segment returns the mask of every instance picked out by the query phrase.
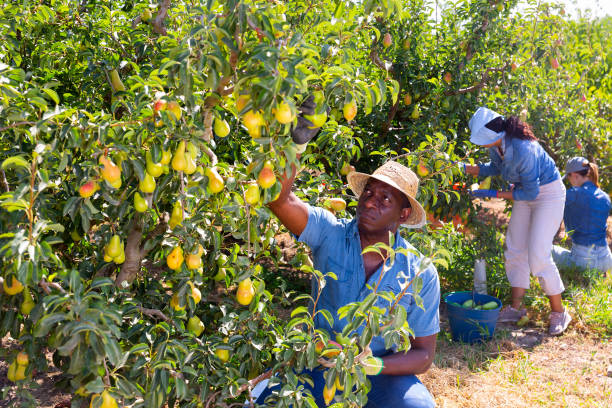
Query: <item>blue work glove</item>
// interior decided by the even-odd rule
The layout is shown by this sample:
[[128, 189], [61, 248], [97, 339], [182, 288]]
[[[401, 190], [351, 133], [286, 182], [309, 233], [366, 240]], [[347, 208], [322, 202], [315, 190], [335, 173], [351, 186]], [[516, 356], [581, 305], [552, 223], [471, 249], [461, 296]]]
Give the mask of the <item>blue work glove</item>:
[[470, 193], [472, 197], [483, 198], [496, 198], [498, 195], [498, 190], [488, 189], [477, 189], [479, 190], [474, 190], [470, 192]]

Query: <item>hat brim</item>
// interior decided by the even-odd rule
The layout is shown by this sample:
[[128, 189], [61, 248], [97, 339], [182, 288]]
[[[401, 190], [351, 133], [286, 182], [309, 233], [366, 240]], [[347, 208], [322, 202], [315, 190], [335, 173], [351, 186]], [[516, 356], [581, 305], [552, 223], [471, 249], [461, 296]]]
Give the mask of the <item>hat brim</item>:
[[373, 175], [357, 172], [350, 172], [347, 176], [348, 185], [355, 194], [359, 198], [362, 193], [369, 178], [373, 178], [389, 185], [395, 188], [404, 194], [408, 199], [412, 208], [410, 216], [402, 225], [408, 228], [421, 228], [426, 224], [427, 220], [425, 211], [419, 202], [413, 197], [405, 192], [390, 178], [384, 175]]

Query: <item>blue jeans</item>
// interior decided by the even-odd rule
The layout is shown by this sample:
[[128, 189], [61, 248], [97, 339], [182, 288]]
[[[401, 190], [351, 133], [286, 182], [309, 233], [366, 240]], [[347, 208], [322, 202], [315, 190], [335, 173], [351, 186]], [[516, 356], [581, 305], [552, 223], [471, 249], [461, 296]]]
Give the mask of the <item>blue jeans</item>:
[[[368, 402], [365, 408], [430, 408], [435, 407], [435, 402], [425, 386], [421, 383], [415, 375], [398, 376], [382, 375], [369, 377], [372, 386], [368, 396]], [[325, 383], [323, 375], [324, 370], [317, 370], [311, 371], [307, 370], [302, 374], [307, 374], [311, 376], [314, 384], [314, 390], [309, 384], [303, 383], [304, 387], [310, 390], [315, 400], [318, 407], [322, 408], [326, 407], [322, 394]], [[273, 390], [280, 387], [276, 387], [264, 389], [257, 399], [257, 404], [263, 404], [266, 397], [270, 395]]]
[[597, 269], [603, 272], [605, 272], [612, 269], [612, 254], [608, 246], [588, 246], [573, 244], [571, 251], [559, 246], [554, 246], [552, 252], [553, 258], [557, 265], [567, 267], [575, 266], [583, 268], [588, 268]]

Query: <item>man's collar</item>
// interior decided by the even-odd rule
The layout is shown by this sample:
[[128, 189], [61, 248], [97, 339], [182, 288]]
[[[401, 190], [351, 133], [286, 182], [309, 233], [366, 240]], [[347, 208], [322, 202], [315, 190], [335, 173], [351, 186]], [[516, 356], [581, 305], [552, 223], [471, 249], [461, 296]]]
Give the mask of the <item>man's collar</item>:
[[[358, 240], [359, 242], [360, 238], [358, 227], [357, 218], [355, 217], [350, 221], [349, 226], [349, 235], [353, 238]], [[397, 249], [400, 239], [402, 239], [398, 227], [398, 229], [395, 233], [394, 245], [392, 247], [393, 249]]]

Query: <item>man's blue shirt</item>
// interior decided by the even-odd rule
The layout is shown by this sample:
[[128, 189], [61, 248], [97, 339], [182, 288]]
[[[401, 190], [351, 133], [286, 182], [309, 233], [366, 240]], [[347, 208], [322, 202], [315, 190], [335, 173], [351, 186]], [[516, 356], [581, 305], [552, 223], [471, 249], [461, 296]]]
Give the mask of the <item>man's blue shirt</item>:
[[[317, 309], [327, 309], [334, 317], [334, 324], [331, 328], [326, 319], [319, 313], [315, 318], [316, 327], [340, 333], [347, 323], [345, 319], [338, 319], [337, 310], [349, 303], [364, 300], [371, 291], [366, 285], [360, 238], [356, 220], [338, 219], [325, 209], [309, 206], [307, 225], [298, 240], [307, 244], [312, 249], [314, 268], [324, 273], [333, 272], [338, 276], [337, 280], [327, 279], [317, 305]], [[439, 330], [439, 313], [440, 291], [438, 274], [434, 266], [429, 266], [420, 275], [424, 284], [419, 294], [424, 301], [425, 310], [418, 307], [411, 295], [413, 291], [411, 286], [399, 302], [406, 310], [408, 323], [416, 338], [436, 334]], [[419, 266], [423, 257], [409, 252], [407, 256], [398, 254], [391, 269], [386, 272], [381, 281], [378, 291], [391, 291], [397, 294], [401, 292], [401, 285], [411, 281], [419, 271]], [[372, 340], [371, 347], [374, 355], [381, 355], [387, 352], [382, 338], [376, 337]], [[415, 249], [396, 232], [394, 248], [404, 248]], [[367, 283], [372, 287], [376, 286], [382, 271], [382, 267], [371, 275]], [[381, 299], [377, 305], [388, 309], [389, 303]], [[313, 296], [317, 291], [317, 281], [313, 280]], [[398, 272], [402, 271], [408, 278], [402, 278]]]
[[505, 150], [502, 159], [496, 146], [489, 148], [490, 162], [478, 165], [480, 170], [478, 177], [483, 178], [490, 176], [501, 175], [504, 180], [514, 185], [513, 200], [534, 200], [539, 192], [539, 186], [548, 184], [560, 178], [560, 175], [555, 163], [538, 142], [514, 138], [505, 138]]
[[592, 245], [599, 246], [606, 246], [606, 225], [611, 207], [610, 197], [600, 189], [595, 186], [590, 180], [577, 187], [573, 187], [567, 190], [564, 214], [565, 231], [573, 231], [572, 238], [572, 242], [581, 245], [588, 246]]

